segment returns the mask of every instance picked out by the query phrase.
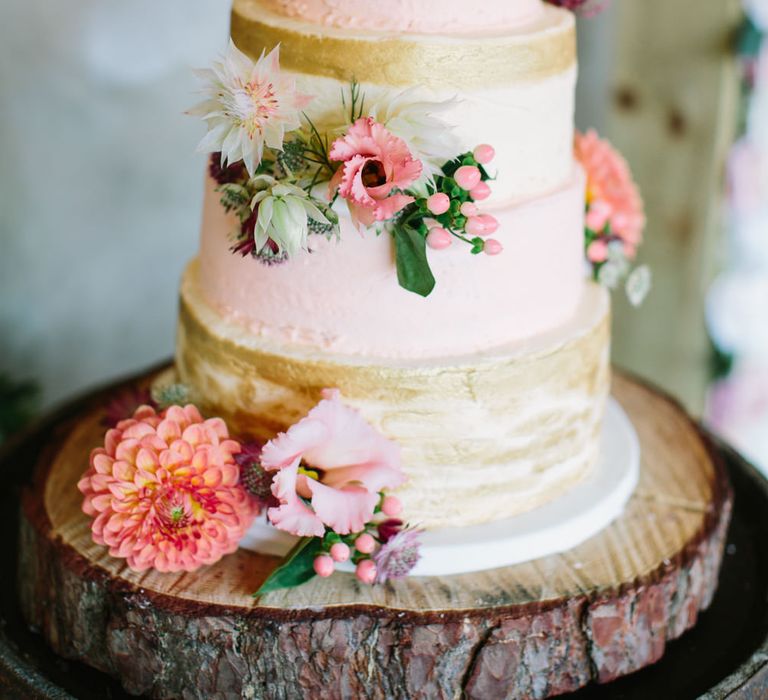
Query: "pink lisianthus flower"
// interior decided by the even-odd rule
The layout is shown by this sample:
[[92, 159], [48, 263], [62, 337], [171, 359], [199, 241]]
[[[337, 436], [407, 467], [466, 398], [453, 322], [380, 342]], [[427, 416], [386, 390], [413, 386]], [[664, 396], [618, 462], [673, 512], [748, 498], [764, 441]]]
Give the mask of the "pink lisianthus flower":
[[347, 202], [355, 224], [369, 226], [375, 222], [388, 220], [413, 201], [413, 197], [398, 191], [406, 188], [420, 177], [422, 170], [422, 163], [414, 158], [403, 140], [395, 136], [370, 116], [356, 120], [346, 134], [333, 142], [329, 154], [330, 160], [342, 162], [331, 181], [330, 188], [331, 195], [337, 191]]
[[325, 390], [324, 397], [305, 417], [265, 445], [261, 454], [261, 465], [268, 471], [276, 471], [271, 490], [281, 506], [268, 509], [268, 517], [274, 526], [297, 536], [322, 536], [328, 528], [342, 535], [360, 531], [372, 518], [382, 490], [398, 487], [406, 478], [402, 470], [398, 445], [384, 437], [365, 421], [359, 413], [341, 402], [339, 392]]
[[93, 541], [109, 547], [110, 556], [124, 558], [132, 569], [141, 571], [153, 568], [162, 572], [192, 571], [234, 551], [258, 512], [257, 506], [239, 483], [239, 469], [234, 456], [241, 451], [240, 444], [229, 438], [226, 425], [220, 418], [204, 419], [193, 405], [171, 407], [160, 413], [148, 405], [138, 407], [132, 418], [121, 421], [106, 433], [104, 446], [94, 449], [90, 457], [90, 466], [78, 483], [78, 489], [84, 494], [83, 511], [94, 519], [91, 526]]
[[576, 132], [574, 144], [575, 157], [585, 169], [587, 178], [587, 209], [586, 222], [588, 227], [601, 234], [603, 227], [610, 226], [610, 234], [620, 238], [625, 245], [625, 251], [628, 257], [633, 257], [638, 246], [641, 242], [645, 219], [643, 203], [626, 161], [607, 141], [600, 139], [595, 131], [591, 130], [583, 134]]

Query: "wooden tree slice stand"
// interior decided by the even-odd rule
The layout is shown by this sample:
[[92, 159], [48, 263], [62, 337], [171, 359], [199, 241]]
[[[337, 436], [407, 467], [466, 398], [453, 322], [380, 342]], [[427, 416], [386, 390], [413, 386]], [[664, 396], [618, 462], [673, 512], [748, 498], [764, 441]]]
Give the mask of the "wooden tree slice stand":
[[413, 578], [376, 587], [360, 586], [350, 573], [314, 580], [297, 589], [269, 594], [257, 602], [250, 596], [279, 561], [243, 550], [193, 574], [135, 573], [92, 541], [76, 483], [87, 465], [89, 450], [102, 442], [101, 410], [89, 410], [72, 417], [42, 456], [31, 487], [25, 491], [22, 507], [19, 582], [22, 611], [60, 656], [77, 659], [119, 678], [128, 692], [160, 698], [283, 698], [306, 697], [344, 698], [541, 698], [574, 690], [592, 681], [607, 682], [659, 660], [667, 642], [690, 628], [714, 595], [731, 508], [731, 492], [723, 464], [704, 436], [676, 403], [634, 380], [616, 374], [612, 392], [634, 423], [642, 446], [641, 480], [623, 515], [599, 535], [567, 553], [493, 571], [435, 578]]

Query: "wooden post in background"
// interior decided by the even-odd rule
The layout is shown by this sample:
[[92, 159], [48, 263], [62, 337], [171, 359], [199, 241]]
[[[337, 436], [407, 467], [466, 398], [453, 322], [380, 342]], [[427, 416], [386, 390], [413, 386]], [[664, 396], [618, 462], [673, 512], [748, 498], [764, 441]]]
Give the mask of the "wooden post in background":
[[716, 266], [722, 232], [723, 175], [726, 155], [735, 135], [738, 99], [738, 73], [732, 42], [741, 17], [739, 0], [615, 0], [611, 9], [592, 26], [582, 21], [582, 82], [586, 83], [579, 96], [580, 126], [594, 125], [625, 154], [638, 181], [646, 203], [648, 224], [640, 258], [654, 269], [654, 288], [641, 310], [632, 309], [621, 292], [614, 294], [615, 312], [613, 343], [615, 362], [655, 382], [675, 394], [697, 415], [701, 412], [707, 383], [710, 348], [704, 322], [704, 298]]

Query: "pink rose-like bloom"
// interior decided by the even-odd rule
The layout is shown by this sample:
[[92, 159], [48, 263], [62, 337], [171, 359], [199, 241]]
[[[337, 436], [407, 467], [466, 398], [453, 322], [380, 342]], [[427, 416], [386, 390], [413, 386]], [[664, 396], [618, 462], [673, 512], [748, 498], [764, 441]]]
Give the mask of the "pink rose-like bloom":
[[90, 458], [90, 467], [78, 483], [79, 490], [84, 494], [83, 511], [94, 519], [91, 528], [94, 542], [108, 546], [111, 556], [125, 558], [132, 569], [141, 571], [152, 568], [162, 572], [192, 571], [203, 565], [214, 563], [224, 555], [233, 552], [259, 510], [239, 482], [239, 470], [234, 457], [240, 450], [240, 444], [229, 438], [226, 426], [220, 418], [204, 420], [196, 407], [172, 406], [159, 414], [151, 406], [141, 406], [131, 418], [121, 421], [106, 433], [104, 447], [94, 449]]
[[628, 251], [634, 251], [641, 242], [645, 219], [642, 200], [625, 159], [606, 141], [599, 138], [595, 131], [591, 130], [584, 134], [576, 133], [574, 144], [575, 156], [585, 169], [587, 178], [587, 199], [588, 203], [587, 224], [610, 224], [612, 234], [622, 239]]
[[418, 179], [422, 171], [422, 163], [414, 159], [405, 142], [391, 133], [382, 125], [370, 117], [357, 119], [345, 135], [333, 142], [329, 154], [331, 160], [344, 163], [336, 172], [330, 183], [330, 193], [337, 191], [346, 200], [355, 223], [369, 226], [376, 221], [386, 221], [415, 200], [410, 196], [397, 191], [405, 189]]
[[[273, 493], [282, 505], [268, 510], [268, 517], [274, 526], [297, 536], [323, 536], [327, 527], [341, 535], [360, 531], [372, 519], [380, 491], [397, 487], [406, 480], [401, 466], [399, 446], [379, 433], [363, 419], [361, 415], [341, 402], [339, 392], [325, 390], [323, 399], [305, 417], [265, 445], [261, 456], [263, 468], [277, 471], [272, 486]], [[309, 468], [301, 467], [303, 461]]]

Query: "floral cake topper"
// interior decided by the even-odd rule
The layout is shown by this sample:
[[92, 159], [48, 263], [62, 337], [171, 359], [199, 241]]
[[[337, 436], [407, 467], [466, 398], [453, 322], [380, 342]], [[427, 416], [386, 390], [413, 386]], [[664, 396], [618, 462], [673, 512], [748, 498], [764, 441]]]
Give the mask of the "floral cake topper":
[[209, 129], [197, 149], [212, 153], [210, 171], [218, 186], [224, 208], [238, 216], [239, 225], [234, 234], [233, 252], [275, 265], [309, 249], [312, 235], [339, 236], [338, 216], [332, 207], [339, 198], [345, 202], [355, 227], [390, 235], [394, 242], [398, 282], [406, 289], [427, 297], [436, 284], [428, 262], [427, 247], [441, 251], [457, 241], [467, 244], [471, 253], [501, 254], [502, 243], [490, 237], [499, 228], [495, 217], [481, 213], [476, 203], [490, 196], [489, 175], [485, 167], [494, 157], [493, 147], [484, 144], [467, 153], [456, 153], [450, 128], [439, 116], [448, 104], [415, 100], [412, 89], [369, 105], [356, 82], [340, 98], [342, 118], [337, 124], [316, 125], [304, 110], [313, 98], [298, 92], [294, 80], [280, 71], [278, 47], [253, 62], [231, 42], [226, 55], [209, 70], [199, 72], [207, 97], [189, 112], [204, 119]]

